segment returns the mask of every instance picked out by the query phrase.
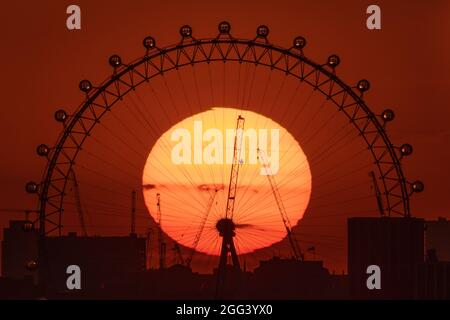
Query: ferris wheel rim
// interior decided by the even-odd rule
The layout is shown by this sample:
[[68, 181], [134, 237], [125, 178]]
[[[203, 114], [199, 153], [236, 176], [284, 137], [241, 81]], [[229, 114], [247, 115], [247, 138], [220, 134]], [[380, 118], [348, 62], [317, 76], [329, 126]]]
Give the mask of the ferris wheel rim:
[[[395, 188], [400, 188], [401, 194], [397, 195], [397, 202], [392, 205], [390, 196], [393, 189], [389, 189], [386, 182], [386, 173], [381, 167], [381, 159], [377, 158], [373, 147], [364, 134], [364, 130], [358, 127], [357, 121], [353, 120], [353, 124], [368, 145], [379, 171], [385, 193], [388, 215], [395, 213], [406, 217], [410, 216], [409, 197], [412, 192], [408, 192], [406, 180], [404, 176], [400, 161], [402, 157], [397, 154], [397, 148], [391, 142], [382, 124], [363, 100], [362, 93], [358, 94], [354, 87], [348, 85], [336, 75], [335, 68], [326, 64], [318, 64], [304, 55], [302, 48], [292, 47], [288, 49], [268, 43], [267, 38], [241, 39], [220, 35], [216, 38], [194, 39], [183, 39], [180, 43], [163, 48], [153, 47], [143, 56], [126, 65], [115, 57], [114, 73], [95, 88], [90, 82], [85, 83], [86, 98], [76, 111], [58, 138], [57, 143], [50, 154], [47, 154], [48, 161], [39, 190], [39, 229], [42, 236], [62, 228], [61, 218], [63, 211], [63, 202], [68, 176], [64, 177], [64, 183], [59, 195], [59, 205], [54, 203], [51, 205], [55, 211], [47, 213], [46, 209], [49, 204], [49, 189], [52, 185], [54, 172], [58, 165], [58, 160], [64, 150], [64, 145], [69, 138], [72, 130], [90, 106], [94, 105], [98, 98], [125, 77], [133, 74], [137, 68], [158, 58], [170, 58], [169, 54], [176, 53], [177, 58], [185, 49], [193, 47], [198, 50], [203, 46], [209, 45], [213, 46], [209, 56], [205, 55], [205, 59], [201, 60], [182, 63], [172, 63], [172, 67], [164, 70], [162, 66], [160, 72], [149, 77], [145, 76], [143, 80], [130, 86], [126, 92], [119, 94], [116, 100], [108, 106], [106, 111], [100, 115], [96, 122], [113, 107], [115, 103], [142, 84], [156, 76], [185, 66], [220, 61], [229, 62], [251, 63], [286, 72], [286, 75], [293, 76], [305, 82], [331, 100], [338, 107], [338, 111], [344, 110], [336, 101], [322, 88], [323, 84], [316, 83], [315, 85], [307, 78], [313, 75], [318, 76], [323, 75], [331, 85], [337, 84], [342, 90], [339, 92], [353, 99], [355, 105], [365, 113], [367, 122], [373, 124], [385, 146], [385, 151], [391, 160], [389, 164], [396, 173], [397, 179]], [[298, 64], [305, 64], [313, 69], [313, 72], [307, 75], [297, 75], [291, 72], [286, 61], [287, 70], [277, 65], [281, 61], [280, 57], [273, 65], [264, 64], [254, 53], [254, 60], [245, 59], [245, 55], [239, 59], [231, 59], [221, 51], [221, 58], [211, 59], [214, 46], [219, 47], [221, 45], [229, 45], [230, 47], [247, 46], [247, 53], [255, 48], [263, 49], [268, 54], [278, 53], [281, 57], [295, 59]], [[81, 149], [77, 148], [72, 159], [68, 159], [70, 171], [76, 158]], [[81, 147], [96, 123], [86, 132], [80, 144]], [[50, 231], [45, 229], [46, 223], [50, 223], [53, 227]], [[46, 218], [57, 215], [56, 221], [52, 221]], [[401, 204], [403, 211], [393, 210]], [[348, 114], [344, 112], [347, 117], [352, 120]]]

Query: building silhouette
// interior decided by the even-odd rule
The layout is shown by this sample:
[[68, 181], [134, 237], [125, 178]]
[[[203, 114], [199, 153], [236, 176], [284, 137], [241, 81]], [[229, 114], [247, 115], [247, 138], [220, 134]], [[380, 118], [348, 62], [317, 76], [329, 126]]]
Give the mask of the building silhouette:
[[444, 218], [438, 218], [437, 220], [431, 221], [426, 221], [425, 243], [427, 252], [432, 252], [436, 255], [436, 259], [440, 261], [450, 261], [450, 221]]
[[145, 270], [146, 259], [145, 254], [145, 238], [138, 237], [134, 234], [124, 237], [79, 237], [74, 233], [70, 233], [66, 236], [58, 237], [50, 237], [46, 238], [47, 267], [45, 276], [46, 280], [47, 291], [56, 294], [59, 298], [61, 294], [67, 294], [66, 280], [68, 276], [67, 272], [67, 267], [71, 265], [77, 265], [81, 270], [81, 284], [82, 290], [74, 292], [82, 294], [85, 293], [91, 297], [100, 297], [106, 288], [112, 283], [125, 281], [136, 287], [137, 283], [137, 274]]
[[[428, 253], [424, 255], [424, 220], [415, 218], [378, 218], [349, 218], [348, 223], [348, 275], [330, 274], [321, 261], [304, 261], [276, 257], [263, 261], [252, 272], [240, 271], [228, 264], [221, 276], [223, 281], [219, 282], [217, 268], [210, 274], [195, 273], [186, 265], [174, 264], [162, 269], [146, 269], [146, 239], [132, 234], [122, 237], [81, 237], [73, 233], [60, 237], [50, 237], [46, 239], [45, 297], [51, 299], [154, 299], [158, 300], [175, 299], [181, 300], [212, 299], [379, 299], [450, 299], [450, 262], [440, 259], [448, 244], [445, 229], [448, 223], [445, 219], [426, 223], [428, 227], [426, 232]], [[4, 233], [2, 257], [3, 274], [0, 280], [0, 299], [34, 299], [40, 297], [41, 287], [36, 286], [37, 270], [27, 268], [29, 262], [37, 260], [38, 234], [26, 221], [12, 221]], [[369, 290], [366, 285], [368, 265], [378, 265], [381, 269], [381, 290]], [[81, 270], [81, 290], [68, 290], [66, 283], [68, 276], [67, 267], [71, 265], [78, 265]]]
[[38, 256], [38, 234], [37, 230], [33, 229], [31, 224], [27, 221], [23, 220], [11, 220], [8, 228], [3, 229], [2, 254], [2, 276], [4, 277], [16, 279], [21, 279], [28, 276], [28, 277], [37, 278], [35, 273], [26, 266], [32, 261], [36, 261]]
[[336, 293], [332, 291], [334, 277], [331, 277], [327, 269], [323, 267], [322, 261], [300, 261], [292, 259], [281, 259], [275, 256], [272, 260], [260, 261], [260, 265], [254, 271], [250, 281], [249, 297], [260, 299], [327, 299], [334, 298]]
[[425, 263], [419, 264], [416, 277], [415, 297], [416, 299], [435, 300], [450, 300], [450, 262], [446, 261], [426, 261]]
[[[352, 298], [361, 299], [415, 299], [415, 282], [418, 265], [424, 262], [424, 219], [413, 218], [373, 217], [375, 218], [349, 218], [348, 223], [348, 267], [350, 286], [350, 294]], [[368, 277], [367, 268], [372, 265], [380, 266], [381, 273], [381, 290], [373, 289], [368, 289], [366, 282]]]
[[438, 218], [437, 220], [425, 222], [425, 237], [426, 261], [418, 266], [416, 281], [416, 298], [421, 299], [450, 299], [450, 221], [444, 218]]

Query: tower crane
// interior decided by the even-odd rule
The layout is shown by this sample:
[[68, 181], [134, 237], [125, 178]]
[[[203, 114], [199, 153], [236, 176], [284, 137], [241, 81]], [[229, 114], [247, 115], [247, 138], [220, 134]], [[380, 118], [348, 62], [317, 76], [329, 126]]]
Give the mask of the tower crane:
[[81, 199], [79, 187], [75, 172], [72, 168], [69, 173], [70, 176], [72, 181], [73, 189], [75, 197], [76, 208], [78, 213], [80, 225], [82, 231], [82, 235], [86, 237], [88, 236], [88, 234], [86, 226], [84, 217], [84, 213], [81, 202]]
[[219, 232], [219, 235], [223, 238], [222, 241], [221, 253], [219, 263], [218, 273], [220, 274], [227, 264], [228, 253], [232, 254], [231, 255], [233, 265], [236, 269], [240, 269], [239, 261], [234, 244], [233, 239], [235, 235], [235, 230], [236, 226], [232, 220], [233, 216], [238, 182], [239, 169], [242, 164], [241, 154], [242, 148], [243, 134], [245, 119], [239, 115], [237, 119], [236, 130], [234, 140], [233, 156], [230, 177], [227, 204], [225, 214], [225, 218], [221, 219], [217, 222], [216, 227]]
[[207, 220], [212, 207], [214, 202], [214, 200], [218, 191], [216, 188], [215, 191], [210, 197], [207, 204], [206, 209], [201, 221], [200, 226], [195, 236], [194, 241], [191, 252], [189, 256], [186, 261], [186, 266], [189, 268], [194, 255], [205, 226]]
[[175, 257], [175, 264], [177, 264], [184, 265], [185, 263], [184, 258], [183, 258], [179, 244], [176, 241], [173, 247], [173, 249]]
[[376, 195], [378, 209], [381, 216], [384, 216], [384, 212], [383, 207], [381, 196], [381, 192], [378, 186], [374, 171], [370, 171], [369, 174], [369, 175], [372, 179], [373, 186], [375, 193], [375, 197]]
[[282, 220], [287, 232], [287, 236], [295, 259], [302, 261], [304, 260], [304, 256], [292, 231], [292, 227], [281, 197], [280, 193], [275, 180], [268, 165], [264, 152], [258, 148], [257, 151], [258, 157], [263, 166], [270, 185], [279, 211], [281, 216]]
[[240, 114], [237, 119], [235, 135], [234, 139], [233, 156], [231, 168], [229, 185], [227, 202], [225, 214], [225, 218], [220, 219], [217, 223], [216, 227], [222, 240], [221, 252], [217, 271], [216, 298], [220, 298], [225, 286], [226, 269], [228, 257], [229, 252], [232, 259], [232, 265], [234, 270], [239, 271], [241, 270], [233, 239], [235, 235], [236, 226], [232, 219], [233, 217], [238, 181], [239, 169], [243, 162], [241, 158], [242, 148], [242, 144], [244, 136], [244, 128], [245, 120]]
[[242, 149], [243, 133], [245, 121], [243, 117], [239, 115], [237, 120], [236, 129], [234, 140], [233, 157], [229, 185], [227, 204], [225, 215], [225, 219], [232, 219], [233, 217], [235, 201], [238, 182], [238, 176], [240, 167], [242, 163], [241, 154]]
[[166, 244], [163, 238], [162, 229], [162, 223], [161, 202], [160, 195], [158, 192], [156, 196], [157, 198], [157, 213], [158, 233], [158, 239], [159, 259], [159, 267], [160, 269], [164, 269], [165, 267], [166, 253]]

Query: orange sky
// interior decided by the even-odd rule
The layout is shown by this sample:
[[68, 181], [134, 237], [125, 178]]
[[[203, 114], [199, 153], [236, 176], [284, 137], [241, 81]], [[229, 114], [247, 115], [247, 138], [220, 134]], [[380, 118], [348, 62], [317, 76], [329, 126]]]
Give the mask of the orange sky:
[[[263, 23], [271, 27], [270, 41], [288, 47], [296, 35], [304, 35], [308, 40], [306, 53], [316, 61], [324, 61], [330, 53], [338, 53], [342, 60], [338, 75], [351, 84], [364, 77], [371, 81], [372, 88], [366, 98], [373, 111], [380, 112], [387, 107], [396, 110], [397, 118], [389, 128], [389, 133], [395, 144], [410, 142], [414, 147], [414, 154], [404, 165], [407, 177], [424, 180], [427, 190], [413, 199], [413, 214], [432, 219], [441, 216], [450, 217], [450, 205], [447, 199], [446, 181], [450, 180], [450, 171], [446, 169], [450, 159], [448, 119], [450, 115], [448, 104], [450, 88], [450, 46], [448, 39], [450, 28], [450, 3], [446, 0], [424, 1], [377, 1], [382, 9], [382, 31], [368, 31], [365, 27], [365, 8], [372, 2], [364, 1], [236, 1], [76, 1], [82, 7], [82, 31], [71, 31], [65, 28], [65, 10], [70, 1], [9, 2], [2, 4], [0, 27], [4, 51], [0, 52], [3, 76], [0, 81], [4, 94], [2, 99], [0, 137], [4, 151], [0, 160], [2, 182], [0, 197], [0, 207], [14, 209], [34, 208], [36, 200], [24, 193], [23, 184], [29, 180], [40, 180], [45, 163], [35, 155], [35, 147], [41, 143], [53, 144], [62, 128], [53, 120], [53, 112], [60, 107], [74, 111], [83, 98], [77, 87], [79, 79], [87, 78], [96, 83], [102, 81], [111, 71], [106, 59], [113, 53], [119, 53], [126, 62], [143, 54], [141, 43], [144, 36], [153, 35], [161, 46], [179, 42], [178, 27], [187, 23], [193, 26], [194, 34], [200, 37], [216, 36], [217, 22], [226, 19], [232, 23], [232, 33], [242, 38], [253, 38], [256, 26]], [[0, 227], [6, 226], [9, 219], [23, 217], [16, 213], [1, 213]]]

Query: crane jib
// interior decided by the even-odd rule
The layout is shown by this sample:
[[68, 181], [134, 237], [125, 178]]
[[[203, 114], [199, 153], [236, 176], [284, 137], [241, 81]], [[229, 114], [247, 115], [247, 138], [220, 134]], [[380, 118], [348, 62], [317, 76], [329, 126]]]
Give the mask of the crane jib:
[[242, 163], [241, 158], [241, 152], [243, 137], [243, 133], [245, 121], [243, 117], [239, 115], [237, 121], [236, 127], [235, 140], [233, 152], [233, 159], [231, 169], [229, 186], [226, 211], [224, 216], [231, 219], [233, 217], [235, 200], [238, 181], [239, 169]]

